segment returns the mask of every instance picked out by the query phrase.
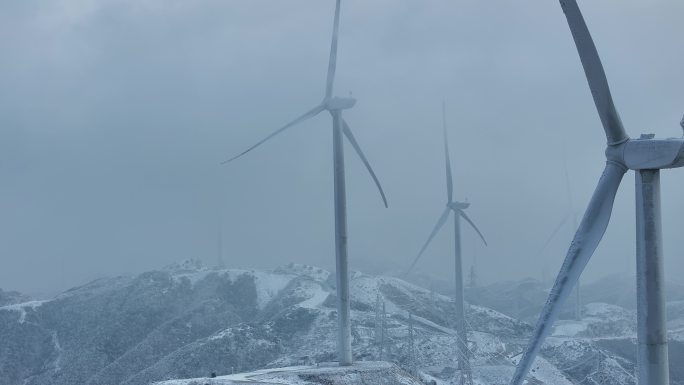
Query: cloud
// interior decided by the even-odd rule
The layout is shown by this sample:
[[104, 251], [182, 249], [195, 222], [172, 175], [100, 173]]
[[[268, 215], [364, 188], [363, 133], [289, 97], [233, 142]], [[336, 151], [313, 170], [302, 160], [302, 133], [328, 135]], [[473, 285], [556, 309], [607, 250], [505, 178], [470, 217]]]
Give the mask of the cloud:
[[[215, 261], [217, 216], [224, 217], [226, 261], [232, 266], [270, 267], [292, 261], [333, 267], [331, 145], [329, 117], [323, 115], [285, 133], [238, 162], [219, 168], [218, 162], [238, 152], [320, 101], [323, 95], [333, 9], [333, 1], [105, 1], [5, 2], [0, 5], [0, 92], [0, 175], [3, 181], [0, 203], [1, 286], [29, 291], [65, 288], [95, 276], [154, 268], [189, 256]], [[568, 210], [562, 160], [567, 158], [575, 208], [580, 216], [602, 171], [604, 138], [572, 40], [558, 3], [543, 1], [344, 1], [336, 93], [353, 94], [360, 102], [345, 115], [387, 191], [390, 209], [383, 209], [372, 182], [352, 152], [347, 153], [350, 253], [355, 268], [365, 259], [400, 267], [409, 263], [428, 234], [445, 202], [440, 113], [441, 99], [447, 100], [457, 197], [471, 201], [470, 213], [491, 243], [486, 249], [478, 245], [474, 234], [465, 233], [467, 264], [477, 255], [482, 281], [541, 275], [541, 264], [559, 267], [573, 231], [567, 227], [539, 260], [534, 255], [547, 235]], [[612, 0], [580, 3], [603, 59], [618, 109], [632, 137], [649, 130], [663, 137], [681, 135], [678, 124], [684, 109], [681, 81], [684, 55], [680, 48], [682, 3], [673, 0], [654, 3]], [[616, 270], [633, 271], [634, 245], [633, 190], [628, 175], [618, 195], [612, 223], [587, 272], [588, 280]], [[664, 234], [668, 271], [680, 271], [680, 194], [684, 187], [675, 170], [663, 176]], [[450, 277], [452, 243], [445, 230], [427, 252], [421, 269]]]

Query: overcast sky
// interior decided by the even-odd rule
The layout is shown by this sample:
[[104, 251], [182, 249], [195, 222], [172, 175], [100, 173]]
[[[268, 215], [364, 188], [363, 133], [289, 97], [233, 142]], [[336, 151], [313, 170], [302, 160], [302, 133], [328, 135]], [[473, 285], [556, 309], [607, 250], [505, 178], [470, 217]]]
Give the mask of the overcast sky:
[[[327, 113], [294, 128], [233, 163], [219, 167], [219, 162], [241, 151], [322, 100], [335, 1], [331, 0], [293, 0], [165, 1], [159, 0], [43, 1], [0, 1], [0, 287], [36, 293], [66, 289], [96, 277], [155, 269], [186, 258], [202, 258], [209, 266], [216, 262], [219, 217], [223, 217], [224, 257], [230, 267], [271, 268], [291, 261], [334, 267], [331, 123]], [[580, 219], [603, 167], [605, 138], [565, 19], [557, 0], [456, 0], [343, 0], [336, 94], [357, 97], [358, 104], [344, 114], [385, 188], [390, 207], [385, 209], [371, 180], [353, 152], [346, 153], [350, 267], [401, 269], [411, 262], [442, 211], [446, 198], [441, 132], [441, 100], [446, 99], [456, 198], [473, 203], [468, 211], [490, 242], [485, 249], [470, 229], [464, 228], [466, 270], [476, 257], [482, 282], [557, 273], [574, 230], [567, 224], [541, 256], [538, 251], [551, 231], [570, 209], [563, 168], [567, 159], [572, 206]], [[618, 110], [631, 137], [650, 131], [660, 137], [682, 136], [679, 124], [684, 108], [684, 1], [583, 0], [580, 5], [603, 60]], [[611, 272], [632, 273], [635, 265], [634, 174], [629, 172], [619, 190], [611, 223], [584, 276], [591, 280]], [[684, 170], [663, 171], [663, 229], [668, 279], [679, 279], [684, 268]], [[422, 257], [421, 270], [447, 279], [453, 271], [453, 231], [450, 222]]]

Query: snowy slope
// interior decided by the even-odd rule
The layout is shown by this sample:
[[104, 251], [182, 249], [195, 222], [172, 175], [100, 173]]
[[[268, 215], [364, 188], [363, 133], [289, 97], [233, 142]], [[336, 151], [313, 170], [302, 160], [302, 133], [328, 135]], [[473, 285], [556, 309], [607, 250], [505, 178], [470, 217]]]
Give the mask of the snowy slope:
[[591, 303], [584, 306], [581, 320], [561, 320], [556, 322], [552, 336], [561, 337], [583, 337], [606, 338], [615, 338], [620, 337], [627, 338], [636, 334], [636, 313], [618, 306], [602, 303]]
[[[336, 320], [335, 279], [329, 272], [315, 267], [291, 264], [271, 271], [249, 270], [209, 270], [196, 263], [184, 263], [163, 270], [144, 273], [137, 276], [101, 279], [68, 291], [48, 301], [13, 304], [0, 309], [0, 385], [125, 384], [148, 384], [156, 381], [202, 377], [263, 369], [316, 364], [335, 360]], [[390, 361], [404, 368], [418, 367], [422, 377], [448, 381], [454, 376], [457, 355], [452, 303], [449, 298], [393, 277], [371, 276], [355, 272], [352, 276], [352, 327], [354, 355], [357, 361]], [[585, 307], [586, 319], [577, 325], [561, 324], [543, 350], [543, 359], [538, 362], [532, 374], [539, 384], [583, 383], [599, 379], [605, 384], [626, 385], [635, 383], [630, 374], [633, 370], [632, 312], [613, 306], [596, 304]], [[507, 384], [513, 369], [513, 363], [523, 348], [532, 326], [486, 307], [468, 305], [469, 346], [475, 381], [480, 384]], [[387, 311], [384, 348], [376, 344], [376, 299], [379, 293], [384, 299]], [[415, 362], [408, 361], [408, 312], [414, 316]], [[599, 373], [611, 373], [610, 379], [603, 379]]]
[[302, 385], [358, 385], [362, 384], [385, 385], [423, 385], [420, 381], [395, 365], [384, 362], [360, 362], [351, 367], [340, 367], [335, 365], [323, 366], [302, 366], [268, 369], [213, 378], [199, 378], [180, 380], [172, 380], [154, 383], [156, 385], [201, 385], [205, 384], [218, 385], [259, 384]]

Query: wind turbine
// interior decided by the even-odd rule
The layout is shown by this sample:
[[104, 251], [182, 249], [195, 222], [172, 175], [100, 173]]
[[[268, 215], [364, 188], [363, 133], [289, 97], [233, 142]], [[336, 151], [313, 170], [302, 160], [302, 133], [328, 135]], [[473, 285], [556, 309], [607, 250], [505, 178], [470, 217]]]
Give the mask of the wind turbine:
[[467, 356], [467, 335], [465, 319], [464, 300], [464, 290], [462, 264], [461, 249], [461, 242], [460, 219], [463, 218], [477, 233], [485, 245], [487, 245], [485, 238], [477, 227], [464, 211], [471, 205], [467, 202], [453, 201], [453, 185], [447, 135], [445, 104], [443, 103], [442, 108], [443, 130], [446, 170], [447, 200], [446, 207], [437, 222], [432, 232], [409, 268], [405, 271], [405, 276], [413, 269], [436, 234], [443, 227], [451, 213], [454, 213], [455, 270], [455, 294], [454, 299], [456, 311], [456, 329], [459, 341], [458, 346], [460, 353], [458, 357], [458, 361], [461, 372], [461, 383], [463, 383], [464, 379], [470, 382], [470, 365]]
[[333, 96], [333, 86], [336, 68], [339, 24], [340, 16], [340, 0], [336, 0], [336, 5], [331, 46], [327, 76], [325, 95], [321, 103], [269, 135], [246, 150], [223, 163], [227, 163], [238, 158], [252, 150], [278, 134], [295, 125], [311, 118], [324, 111], [328, 111], [332, 118], [333, 140], [334, 196], [335, 218], [336, 274], [337, 284], [338, 310], [338, 358], [340, 366], [352, 365], [350, 306], [349, 281], [347, 246], [346, 194], [345, 183], [343, 140], [343, 135], [348, 139], [369, 172], [379, 191], [386, 208], [387, 206], [386, 198], [380, 183], [355, 138], [349, 126], [342, 117], [342, 111], [355, 106], [356, 100], [350, 97], [344, 98]]
[[627, 170], [635, 170], [636, 204], [637, 318], [637, 371], [640, 384], [669, 385], [668, 355], [665, 310], [660, 191], [660, 169], [684, 167], [684, 138], [655, 139], [653, 134], [641, 135], [640, 139], [630, 139], [626, 133], [613, 103], [606, 77], [596, 49], [579, 8], [575, 0], [560, 0], [577, 48], [592, 95], [607, 138], [606, 159], [605, 168], [574, 237], [563, 264], [538, 321], [528, 346], [518, 364], [511, 385], [520, 385], [524, 380], [545, 339], [549, 334], [561, 308], [602, 238], [608, 225], [615, 197], [622, 178]]
[[[539, 259], [546, 248], [568, 221], [572, 217], [572, 228], [573, 230], [577, 228], [577, 217], [575, 212], [571, 194], [569, 177], [567, 165], [567, 161], [564, 161], [564, 166], [568, 205], [567, 212], [558, 224], [552, 231], [546, 241], [537, 253], [535, 260]], [[580, 287], [579, 280], [575, 288], [575, 294], [574, 315], [576, 320], [581, 320], [581, 308]], [[546, 277], [542, 277], [542, 283], [546, 286]], [[546, 272], [546, 259], [543, 262], [544, 267], [543, 271]]]

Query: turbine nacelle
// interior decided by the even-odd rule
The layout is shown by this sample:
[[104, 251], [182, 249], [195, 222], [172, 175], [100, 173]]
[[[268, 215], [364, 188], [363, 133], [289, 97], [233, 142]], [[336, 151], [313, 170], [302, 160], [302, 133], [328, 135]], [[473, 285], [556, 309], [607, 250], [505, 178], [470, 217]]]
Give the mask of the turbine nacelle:
[[470, 203], [466, 202], [450, 202], [452, 203], [447, 203], [447, 207], [448, 207], [454, 210], [460, 210], [467, 209], [470, 205]]
[[352, 108], [356, 103], [356, 99], [351, 97], [333, 97], [324, 99], [322, 104], [326, 110], [332, 111], [336, 111], [348, 109]]
[[623, 165], [627, 168], [633, 170], [660, 169], [684, 167], [684, 138], [655, 139], [653, 134], [642, 135], [639, 139], [631, 139], [617, 146], [610, 146], [606, 151], [607, 158], [618, 163]]

